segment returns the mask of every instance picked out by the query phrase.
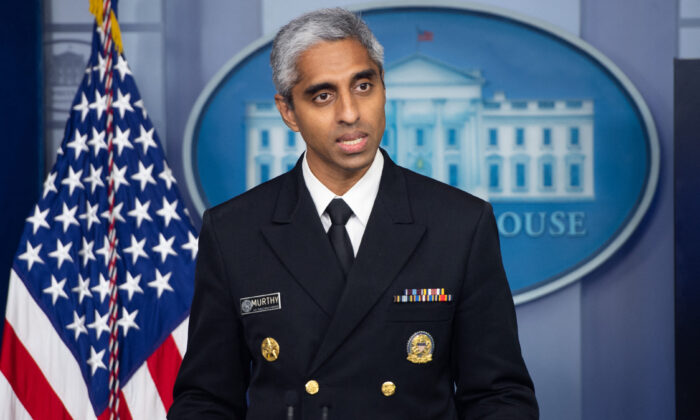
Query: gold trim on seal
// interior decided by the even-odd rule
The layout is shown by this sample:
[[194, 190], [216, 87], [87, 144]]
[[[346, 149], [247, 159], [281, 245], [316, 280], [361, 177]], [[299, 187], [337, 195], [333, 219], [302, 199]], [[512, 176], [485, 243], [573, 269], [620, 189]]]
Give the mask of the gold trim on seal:
[[408, 354], [407, 358], [410, 362], [420, 364], [432, 361], [432, 356], [434, 349], [434, 342], [432, 336], [428, 333], [424, 331], [418, 331], [409, 338], [407, 345], [407, 352]]

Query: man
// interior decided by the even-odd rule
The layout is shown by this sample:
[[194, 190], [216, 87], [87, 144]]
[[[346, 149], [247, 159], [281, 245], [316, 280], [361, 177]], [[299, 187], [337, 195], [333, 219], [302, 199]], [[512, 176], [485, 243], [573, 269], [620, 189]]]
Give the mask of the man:
[[539, 416], [532, 383], [521, 357], [513, 304], [501, 261], [497, 231], [490, 205], [468, 194], [397, 166], [378, 148], [385, 128], [382, 48], [362, 20], [341, 8], [309, 13], [287, 24], [275, 37], [271, 59], [278, 111], [290, 129], [300, 132], [308, 148], [293, 170], [204, 213], [187, 350], [176, 384], [170, 418], [299, 419], [528, 419]]

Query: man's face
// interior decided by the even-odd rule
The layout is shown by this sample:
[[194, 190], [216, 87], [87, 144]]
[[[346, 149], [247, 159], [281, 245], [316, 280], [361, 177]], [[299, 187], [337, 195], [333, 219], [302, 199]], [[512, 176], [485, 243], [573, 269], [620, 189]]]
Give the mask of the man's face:
[[338, 41], [323, 41], [313, 46], [300, 55], [296, 65], [301, 79], [292, 89], [293, 110], [279, 94], [275, 96], [277, 107], [285, 122], [292, 130], [301, 132], [307, 146], [307, 159], [314, 175], [326, 185], [349, 180], [357, 181], [371, 165], [385, 129], [385, 92], [379, 68], [370, 58], [365, 48], [356, 40], [347, 39]]

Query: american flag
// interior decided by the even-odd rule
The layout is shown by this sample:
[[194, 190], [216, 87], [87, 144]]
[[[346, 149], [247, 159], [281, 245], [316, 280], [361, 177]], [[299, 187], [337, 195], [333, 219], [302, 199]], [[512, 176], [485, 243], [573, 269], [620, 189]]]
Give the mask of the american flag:
[[55, 165], [46, 178], [40, 199], [30, 213], [11, 270], [0, 362], [0, 418], [137, 418], [152, 419], [163, 418], [172, 402], [172, 387], [186, 346], [187, 322], [193, 290], [194, 263], [197, 252], [197, 237], [155, 131], [124, 55], [119, 51], [118, 30], [113, 2], [106, 1], [99, 13], [92, 41], [92, 52], [85, 74], [74, 100]]
[[422, 41], [433, 41], [434, 36], [432, 31], [418, 29], [417, 39], [419, 42]]

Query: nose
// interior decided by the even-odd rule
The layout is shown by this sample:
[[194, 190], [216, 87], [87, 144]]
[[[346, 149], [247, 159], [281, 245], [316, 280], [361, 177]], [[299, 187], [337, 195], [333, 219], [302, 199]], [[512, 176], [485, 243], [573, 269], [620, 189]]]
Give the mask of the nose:
[[359, 120], [360, 116], [357, 100], [350, 92], [344, 92], [336, 103], [337, 107], [336, 106], [337, 119], [338, 123], [342, 124], [351, 125], [355, 123]]

